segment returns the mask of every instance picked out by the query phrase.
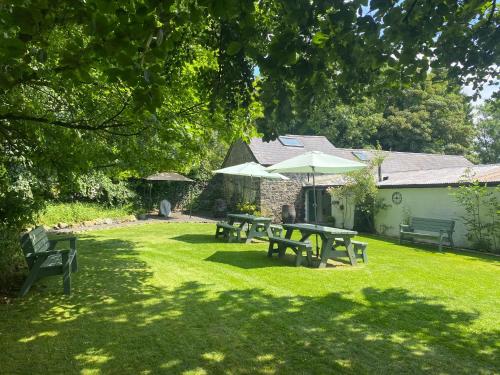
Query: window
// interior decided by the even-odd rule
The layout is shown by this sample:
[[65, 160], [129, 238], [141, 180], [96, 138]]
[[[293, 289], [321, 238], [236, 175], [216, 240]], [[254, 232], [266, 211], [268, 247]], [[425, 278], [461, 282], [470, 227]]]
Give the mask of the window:
[[369, 159], [369, 157], [367, 153], [363, 151], [352, 151], [352, 154], [358, 158], [359, 160], [364, 161], [368, 161]]
[[303, 145], [298, 139], [291, 137], [280, 136], [279, 139], [279, 140], [284, 146], [291, 147], [304, 147]]

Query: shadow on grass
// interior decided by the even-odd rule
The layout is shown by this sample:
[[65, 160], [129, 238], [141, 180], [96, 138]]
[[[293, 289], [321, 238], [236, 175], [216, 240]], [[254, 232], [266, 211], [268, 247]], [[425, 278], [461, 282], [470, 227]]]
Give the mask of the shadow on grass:
[[216, 239], [214, 235], [204, 234], [183, 234], [185, 235], [174, 236], [176, 237], [171, 237], [171, 239], [182, 242], [194, 244], [207, 243], [215, 243], [228, 242], [221, 239]]
[[[149, 265], [139, 259], [134, 243], [117, 240], [97, 240], [89, 238], [80, 241], [80, 271], [75, 277], [72, 297], [66, 298], [55, 285], [30, 293], [28, 298], [1, 309], [0, 331], [2, 340], [0, 359], [4, 373], [53, 373], [91, 371], [106, 373], [165, 373], [180, 374], [190, 370], [209, 373], [260, 373], [264, 372], [293, 373], [403, 373], [414, 372], [471, 373], [494, 372], [499, 354], [498, 331], [476, 336], [467, 329], [478, 314], [447, 308], [435, 300], [416, 296], [401, 288], [382, 289], [364, 288], [362, 302], [351, 299], [348, 294], [333, 293], [318, 297], [296, 296], [275, 296], [261, 289], [252, 288], [216, 291], [212, 285], [188, 281], [170, 289], [153, 286]], [[270, 261], [263, 252], [250, 251], [237, 263]], [[234, 256], [228, 255], [228, 261], [246, 254], [238, 252]], [[227, 253], [216, 255], [224, 258]]]
[[260, 251], [246, 250], [244, 251], [217, 251], [205, 259], [207, 261], [225, 264], [245, 269], [249, 269], [273, 267], [279, 267], [294, 266], [295, 258], [294, 256], [288, 255], [282, 258], [277, 258], [276, 256], [272, 258], [267, 257], [267, 252], [262, 250]]

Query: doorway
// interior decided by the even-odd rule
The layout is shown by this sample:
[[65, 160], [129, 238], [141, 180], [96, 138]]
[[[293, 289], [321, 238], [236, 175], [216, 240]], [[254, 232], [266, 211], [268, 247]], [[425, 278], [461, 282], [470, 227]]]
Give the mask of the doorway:
[[[316, 193], [317, 211], [318, 215], [317, 222], [324, 224], [329, 222], [331, 218], [332, 214], [332, 206], [331, 197], [325, 189], [317, 188]], [[306, 216], [307, 222], [311, 223], [315, 223], [314, 197], [313, 189], [308, 189], [306, 192], [306, 210], [307, 214]]]

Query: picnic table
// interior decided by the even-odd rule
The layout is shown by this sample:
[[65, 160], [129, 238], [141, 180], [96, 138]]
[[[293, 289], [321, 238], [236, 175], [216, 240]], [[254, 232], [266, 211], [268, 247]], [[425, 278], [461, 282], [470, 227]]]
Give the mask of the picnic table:
[[[285, 234], [285, 238], [290, 239], [294, 231], [297, 230], [301, 232], [302, 237], [300, 241], [303, 242], [307, 240], [311, 235], [317, 234], [321, 239], [322, 245], [321, 243], [320, 261], [317, 268], [325, 268], [328, 260], [333, 257], [348, 256], [352, 266], [358, 265], [351, 240], [358, 233], [355, 231], [305, 223], [299, 223], [295, 224], [283, 224], [283, 227], [286, 232]], [[335, 240], [341, 238], [346, 248], [346, 251], [341, 251], [334, 249], [333, 245]]]
[[248, 228], [246, 232], [247, 235], [245, 243], [250, 243], [253, 238], [262, 237], [266, 236], [269, 237], [273, 235], [270, 227], [272, 220], [271, 218], [261, 217], [256, 216], [248, 214], [231, 214], [231, 213], [227, 215], [228, 219], [228, 224], [233, 225], [238, 224], [241, 229], [247, 224]]

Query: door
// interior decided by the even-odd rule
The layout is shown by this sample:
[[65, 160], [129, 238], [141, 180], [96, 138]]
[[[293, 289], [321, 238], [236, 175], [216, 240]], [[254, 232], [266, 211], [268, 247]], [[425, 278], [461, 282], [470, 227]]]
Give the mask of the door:
[[313, 191], [314, 190], [310, 189], [308, 190], [307, 191], [307, 221], [310, 223], [314, 223], [315, 221], [314, 199]]

